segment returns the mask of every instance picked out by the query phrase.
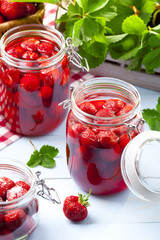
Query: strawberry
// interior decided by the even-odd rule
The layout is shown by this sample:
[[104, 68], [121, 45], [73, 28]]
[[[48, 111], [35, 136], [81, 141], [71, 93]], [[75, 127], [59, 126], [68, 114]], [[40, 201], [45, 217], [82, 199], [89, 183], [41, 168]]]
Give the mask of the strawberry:
[[49, 63], [45, 62], [46, 63], [43, 63], [39, 66], [43, 68], [44, 69], [41, 69], [39, 73], [39, 77], [43, 84], [46, 85], [53, 86], [55, 83], [56, 82], [59, 80], [59, 73], [58, 69], [57, 69], [53, 67], [46, 67], [49, 66]]
[[129, 104], [128, 104], [124, 106], [120, 111], [116, 113], [116, 116], [120, 116], [125, 114], [131, 111], [134, 107], [133, 105]]
[[36, 225], [36, 224], [33, 218], [32, 217], [27, 215], [25, 220], [21, 226], [15, 231], [14, 230], [14, 235], [16, 239], [18, 239], [25, 235], [28, 235], [28, 233], [31, 233], [34, 229]]
[[10, 201], [11, 201], [22, 196], [28, 192], [29, 191], [24, 188], [20, 186], [15, 186], [13, 187], [9, 190], [7, 192], [7, 200]]
[[79, 107], [81, 110], [89, 114], [94, 115], [95, 115], [97, 111], [94, 105], [89, 102], [84, 102], [80, 104]]
[[31, 74], [25, 74], [25, 76], [21, 78], [20, 83], [20, 85], [21, 89], [25, 89], [26, 91], [31, 92], [38, 90], [40, 83], [40, 81], [37, 74], [35, 74], [29, 73]]
[[87, 173], [87, 178], [90, 184], [91, 183], [93, 185], [99, 185], [102, 181], [103, 180], [100, 175], [98, 171], [98, 169], [95, 163], [92, 162], [88, 164]]
[[41, 111], [37, 111], [36, 114], [32, 114], [32, 118], [36, 124], [38, 124], [42, 123], [42, 122], [44, 119], [45, 112], [43, 110], [43, 114]]
[[81, 138], [81, 143], [86, 146], [91, 146], [98, 147], [99, 145], [97, 136], [96, 136], [92, 130], [88, 128], [89, 129], [87, 129], [82, 133]]
[[34, 38], [29, 38], [25, 40], [21, 43], [21, 47], [26, 50], [31, 51], [33, 52], [37, 50], [37, 46], [40, 42], [38, 39]]
[[98, 111], [95, 115], [95, 116], [100, 117], [114, 117], [115, 116], [112, 110], [110, 109], [102, 109]]
[[112, 129], [112, 130], [115, 134], [119, 136], [127, 132], [128, 127], [125, 125], [120, 125], [122, 126], [118, 126]]
[[82, 132], [86, 130], [87, 127], [83, 125], [80, 123], [77, 123], [73, 124], [73, 125], [69, 127], [68, 132], [68, 134], [72, 137], [76, 138], [79, 137]]
[[4, 72], [4, 78], [3, 80], [5, 84], [6, 84], [8, 88], [14, 88], [16, 85], [17, 84], [19, 83], [20, 77], [20, 71], [18, 69], [14, 68], [6, 68]]
[[3, 199], [7, 198], [6, 197], [7, 191], [16, 185], [15, 184], [11, 179], [10, 179], [6, 177], [1, 177], [0, 180], [0, 197]]
[[3, 219], [4, 217], [2, 213], [0, 213], [0, 231], [2, 229], [3, 225]]
[[37, 8], [34, 4], [30, 3], [26, 3], [27, 13], [29, 15], [35, 14], [37, 12]]
[[79, 194], [77, 195], [79, 196], [70, 196], [65, 198], [63, 206], [63, 211], [65, 216], [69, 219], [73, 221], [81, 221], [85, 219], [87, 217], [88, 213], [87, 207], [91, 204], [88, 203], [88, 199], [90, 195], [92, 190], [91, 189], [87, 197], [85, 195]]
[[0, 232], [0, 240], [14, 240], [14, 236], [12, 232], [5, 227], [6, 228], [3, 228]]
[[22, 54], [22, 59], [27, 60], [37, 60], [39, 57], [38, 53], [36, 53], [31, 51], [27, 51]]
[[98, 135], [98, 139], [101, 145], [105, 148], [109, 148], [116, 144], [117, 144], [118, 140], [118, 139], [117, 135], [113, 132], [109, 130], [105, 130], [107, 131], [101, 131]]
[[24, 53], [24, 49], [19, 45], [15, 46], [12, 46], [6, 49], [6, 52], [10, 55], [14, 57], [17, 56], [16, 58], [21, 58], [23, 53]]
[[45, 55], [40, 57], [36, 60], [40, 62], [45, 60], [49, 58], [47, 55]]
[[27, 190], [27, 192], [30, 188], [30, 187], [26, 182], [22, 181], [18, 181], [14, 184], [17, 186], [19, 186]]
[[95, 100], [90, 102], [94, 105], [97, 110], [98, 111], [102, 109], [103, 109], [103, 108], [105, 101], [99, 100]]
[[62, 61], [62, 69], [70, 68], [69, 67], [69, 63], [67, 55], [65, 53], [65, 55]]
[[6, 226], [9, 230], [13, 231], [20, 227], [22, 225], [26, 218], [26, 214], [23, 210], [19, 209], [15, 209], [17, 210], [8, 211], [4, 217], [5, 222]]
[[69, 69], [67, 68], [65, 68], [62, 74], [62, 78], [60, 82], [60, 85], [63, 86], [67, 84], [69, 80]]
[[54, 45], [52, 43], [46, 42], [40, 42], [37, 46], [37, 51], [41, 54], [51, 55], [54, 51]]
[[21, 2], [11, 2], [7, 0], [3, 0], [1, 6], [1, 14], [8, 20], [14, 20], [19, 18], [24, 17], [27, 15], [27, 11], [26, 4]]
[[5, 21], [2, 15], [0, 15], [0, 24], [5, 22]]
[[104, 108], [109, 109], [110, 109], [115, 113], [119, 111], [123, 108], [125, 104], [122, 100], [116, 99], [109, 99], [105, 101]]
[[47, 100], [52, 97], [53, 91], [53, 89], [49, 86], [45, 85], [43, 86], [42, 86], [40, 90], [40, 94], [39, 95], [45, 100]]

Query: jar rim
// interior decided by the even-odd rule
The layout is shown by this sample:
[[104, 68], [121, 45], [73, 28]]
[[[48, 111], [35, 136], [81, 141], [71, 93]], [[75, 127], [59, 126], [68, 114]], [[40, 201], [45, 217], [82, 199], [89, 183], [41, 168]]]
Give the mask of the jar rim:
[[[107, 77], [95, 77], [97, 78], [92, 78], [88, 80], [80, 82], [73, 90], [73, 91], [71, 94], [71, 101], [72, 109], [75, 115], [84, 122], [91, 125], [105, 127], [105, 126], [110, 127], [119, 125], [120, 120], [126, 122], [133, 118], [139, 111], [140, 110], [140, 106], [141, 98], [139, 93], [137, 89], [131, 84], [119, 79]], [[94, 85], [93, 81], [98, 82], [94, 84], [98, 84], [104, 86], [103, 83], [107, 83], [108, 85], [109, 86], [113, 86], [112, 85], [121, 87], [123, 89], [131, 89], [135, 96], [136, 102], [134, 108], [130, 111], [129, 112], [119, 116], [109, 117], [98, 117], [94, 115], [89, 114], [81, 110], [78, 106], [75, 99], [76, 94], [82, 89], [87, 89], [87, 85], [90, 86], [94, 86]], [[104, 124], [100, 123], [94, 123], [82, 120], [83, 118], [84, 116], [87, 120], [89, 118], [96, 121], [101, 121], [108, 122]], [[116, 121], [116, 123], [112, 123], [114, 122], [115, 119]]]
[[30, 189], [22, 196], [13, 200], [9, 201], [0, 202], [0, 209], [7, 206], [7, 207], [11, 207], [13, 209], [22, 204], [24, 204], [25, 200], [31, 198], [33, 193], [35, 192], [35, 188], [36, 184], [35, 181], [35, 177], [33, 173], [28, 166], [27, 166], [22, 162], [21, 161], [9, 158], [1, 157], [0, 160], [0, 166], [3, 165], [16, 167], [17, 164], [17, 170], [20, 166], [21, 167], [25, 170], [27, 170], [30, 175], [31, 179], [32, 179], [30, 187]]
[[[59, 62], [63, 57], [65, 53], [65, 41], [64, 37], [59, 31], [54, 28], [40, 24], [25, 24], [27, 25], [23, 25], [17, 26], [7, 31], [2, 37], [0, 41], [1, 45], [1, 57], [3, 61], [14, 67], [18, 67], [22, 69], [35, 70], [44, 69], [50, 67], [55, 64]], [[50, 63], [46, 68], [46, 66], [42, 67], [37, 66], [35, 67], [30, 67], [26, 64], [31, 63], [36, 63], [39, 61], [35, 60], [30, 60], [18, 59], [8, 54], [5, 50], [6, 45], [5, 47], [4, 45], [6, 40], [9, 35], [14, 33], [14, 35], [19, 33], [22, 31], [23, 31], [23, 34], [28, 31], [30, 31], [35, 34], [32, 35], [37, 35], [38, 31], [37, 30], [38, 28], [41, 33], [46, 33], [51, 36], [53, 37], [53, 35], [57, 35], [61, 42], [60, 51], [59, 49], [58, 53], [53, 56], [43, 60], [41, 60], [41, 63], [47, 62]], [[23, 29], [27, 29], [25, 30], [21, 30]], [[19, 32], [18, 30], [19, 28]], [[42, 30], [43, 28], [43, 32]], [[24, 64], [25, 62], [25, 66]]]

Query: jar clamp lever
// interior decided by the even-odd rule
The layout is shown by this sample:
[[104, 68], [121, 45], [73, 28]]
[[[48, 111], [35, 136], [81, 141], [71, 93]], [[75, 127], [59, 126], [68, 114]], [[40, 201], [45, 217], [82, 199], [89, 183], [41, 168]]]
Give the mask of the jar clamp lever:
[[[72, 43], [72, 38], [68, 37], [66, 40], [67, 48], [66, 47], [66, 52], [71, 63], [72, 63], [79, 68], [83, 69], [82, 70], [82, 71], [86, 71], [89, 72], [89, 66], [86, 58], [81, 57], [74, 49], [75, 49], [74, 45]], [[85, 66], [82, 65], [82, 60], [85, 64]]]
[[[37, 178], [36, 185], [39, 186], [39, 191], [37, 192], [38, 196], [40, 196], [47, 200], [52, 201], [52, 203], [62, 204], [61, 203], [60, 199], [55, 189], [54, 188], [50, 188], [45, 184], [45, 180], [44, 179], [40, 179], [41, 172], [39, 171], [38, 171], [35, 173]], [[57, 199], [57, 200], [51, 196], [54, 194], [55, 194], [55, 195]]]

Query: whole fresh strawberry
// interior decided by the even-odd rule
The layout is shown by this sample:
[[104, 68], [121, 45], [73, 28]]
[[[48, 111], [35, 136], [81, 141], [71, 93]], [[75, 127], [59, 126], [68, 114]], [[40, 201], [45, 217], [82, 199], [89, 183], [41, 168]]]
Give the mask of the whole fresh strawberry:
[[3, 0], [1, 6], [1, 14], [8, 20], [14, 20], [19, 18], [24, 17], [27, 15], [27, 11], [26, 4], [21, 2], [11, 2], [7, 0]]
[[91, 193], [92, 189], [90, 189], [88, 196], [82, 195], [83, 194], [78, 194], [78, 196], [71, 196], [67, 197], [64, 201], [63, 208], [64, 215], [69, 219], [73, 221], [81, 221], [85, 219], [87, 217], [88, 213], [87, 207], [91, 204], [88, 203], [88, 199]]

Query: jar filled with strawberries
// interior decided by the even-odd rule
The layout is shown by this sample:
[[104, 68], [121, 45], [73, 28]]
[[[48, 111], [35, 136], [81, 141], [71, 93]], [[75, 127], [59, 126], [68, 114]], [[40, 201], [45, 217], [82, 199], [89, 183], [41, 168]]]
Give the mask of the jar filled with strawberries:
[[60, 32], [54, 29], [42, 25], [34, 24], [29, 25], [23, 25], [12, 29], [6, 32], [1, 39], [1, 49], [0, 72], [0, 110], [8, 127], [13, 131], [25, 135], [42, 135], [47, 133], [58, 127], [62, 122], [66, 116], [67, 110], [65, 110], [58, 104], [68, 97], [69, 91], [69, 62], [66, 53], [65, 41], [64, 38]]
[[1, 159], [0, 164], [0, 239], [6, 239], [10, 240], [17, 239], [26, 239], [35, 229], [38, 223], [39, 219], [39, 214], [38, 216], [39, 208], [39, 204], [36, 191], [36, 180], [33, 174], [28, 167], [27, 167], [22, 163], [14, 160], [6, 159]]
[[140, 96], [136, 88], [132, 86], [132, 85], [120, 80], [111, 78], [95, 78], [87, 81], [83, 81], [74, 88], [69, 101], [71, 104], [71, 109], [68, 115], [67, 123], [66, 148], [68, 168], [72, 177], [83, 190], [88, 192], [92, 187], [92, 194], [98, 194], [105, 195], [119, 192], [125, 190], [126, 186], [122, 177], [120, 165], [121, 157], [124, 148], [131, 140], [143, 130], [143, 122], [140, 110]]

